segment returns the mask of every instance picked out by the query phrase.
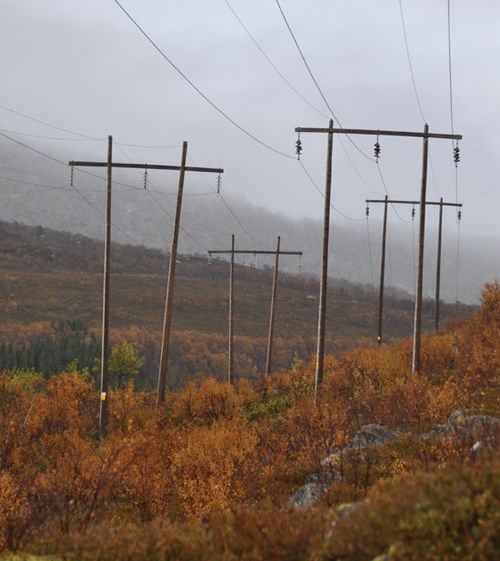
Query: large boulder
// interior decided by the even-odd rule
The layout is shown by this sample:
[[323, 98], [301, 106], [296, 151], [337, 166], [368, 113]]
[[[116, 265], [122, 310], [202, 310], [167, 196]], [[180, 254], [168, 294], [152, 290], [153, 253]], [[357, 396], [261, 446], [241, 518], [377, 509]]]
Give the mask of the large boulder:
[[356, 434], [348, 445], [346, 449], [356, 449], [379, 446], [398, 439], [398, 435], [393, 431], [383, 426], [375, 424], [370, 424], [362, 427]]
[[490, 445], [500, 434], [500, 419], [491, 416], [483, 415], [478, 415], [467, 417], [460, 411], [455, 411], [450, 416], [447, 424], [434, 426], [429, 432], [424, 434], [419, 437], [422, 441], [445, 439], [451, 441], [456, 439], [475, 442], [487, 439]]
[[311, 474], [307, 477], [303, 486], [298, 489], [290, 499], [291, 506], [298, 507], [307, 507], [312, 505], [328, 491], [333, 483], [341, 481], [342, 477], [340, 473], [333, 469], [322, 469], [321, 472]]
[[315, 503], [321, 496], [325, 494], [328, 488], [321, 484], [317, 483], [307, 483], [299, 488], [290, 499], [291, 506], [298, 507], [308, 507]]

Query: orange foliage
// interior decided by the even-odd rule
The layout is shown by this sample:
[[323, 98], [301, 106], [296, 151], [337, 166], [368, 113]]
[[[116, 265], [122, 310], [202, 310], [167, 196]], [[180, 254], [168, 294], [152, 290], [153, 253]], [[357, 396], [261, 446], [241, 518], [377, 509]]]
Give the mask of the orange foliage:
[[175, 452], [172, 459], [172, 474], [176, 482], [177, 491], [183, 502], [186, 515], [207, 516], [216, 511], [226, 511], [233, 501], [244, 503], [255, 500], [261, 494], [257, 445], [258, 441], [256, 431], [245, 421], [238, 419], [214, 423], [209, 427], [194, 427], [186, 436], [182, 447]]

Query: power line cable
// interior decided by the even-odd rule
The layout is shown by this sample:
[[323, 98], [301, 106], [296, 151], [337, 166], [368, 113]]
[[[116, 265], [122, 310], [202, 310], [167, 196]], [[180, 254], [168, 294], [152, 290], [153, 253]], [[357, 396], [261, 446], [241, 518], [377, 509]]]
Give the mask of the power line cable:
[[399, 213], [395, 205], [390, 201], [390, 197], [384, 177], [382, 173], [381, 168], [379, 162], [377, 162], [377, 167], [382, 184], [384, 188], [385, 193], [388, 197], [389, 199], [389, 203], [400, 220], [404, 223], [408, 223], [409, 221], [402, 218], [402, 217]]
[[[279, 1], [280, 0], [275, 0], [275, 1], [288, 30], [306, 68], [313, 82], [331, 115], [334, 119], [340, 128], [344, 128], [330, 105], [325, 96], [309, 65], [301, 48], [291, 27]], [[346, 135], [349, 141], [363, 156], [373, 162], [373, 159], [362, 151], [349, 135]]]
[[406, 27], [404, 14], [403, 9], [402, 0], [399, 0], [399, 6], [404, 38], [405, 45], [407, 57], [408, 62], [414, 91], [419, 111], [424, 123], [428, 122], [427, 121], [424, 115], [418, 92], [411, 58]]
[[[449, 0], [447, 2], [447, 19], [448, 41], [448, 64], [449, 86], [450, 119], [451, 133], [454, 134], [454, 115], [453, 92], [453, 84], [452, 61], [452, 48], [451, 25], [451, 4]], [[458, 202], [458, 159], [455, 162], [455, 194], [456, 202]], [[458, 140], [455, 145], [452, 140], [455, 149], [458, 154]]]
[[[31, 151], [65, 167], [67, 167], [67, 163], [64, 162], [58, 159], [17, 140], [12, 138], [5, 134], [0, 132], [0, 136], [1, 136], [14, 143], [21, 146], [26, 149]], [[96, 213], [102, 218], [104, 218], [104, 214], [78, 189], [73, 184], [71, 187], [89, 206], [93, 208]], [[112, 225], [115, 229], [119, 231], [129, 239], [136, 245], [143, 245], [135, 239], [126, 232], [116, 224], [112, 223]]]
[[233, 211], [227, 202], [224, 198], [220, 192], [219, 196], [221, 200], [229, 212], [242, 229], [248, 236], [257, 246], [258, 248], [262, 249], [261, 245], [258, 241], [249, 231], [240, 220]]
[[118, 0], [113, 0], [115, 3], [131, 22], [161, 56], [196, 92], [224, 118], [244, 134], [262, 146], [278, 154], [287, 158], [294, 159], [294, 156], [281, 151], [262, 141], [239, 124], [226, 113], [217, 105], [199, 88], [194, 83], [164, 52], [158, 45], [146, 32]]
[[[0, 108], [26, 119], [51, 128], [77, 136], [82, 140], [105, 142], [106, 140], [102, 138], [86, 135], [82, 133], [63, 128], [23, 113], [16, 110], [0, 104]], [[181, 145], [148, 145], [125, 143], [121, 143], [122, 146], [129, 147], [149, 149], [164, 149], [179, 148]], [[13, 134], [19, 134], [25, 136], [37, 137], [43, 139], [73, 141], [78, 139], [59, 138], [18, 132], [12, 131], [4, 131], [2, 132], [9, 132]]]
[[453, 102], [453, 91], [452, 68], [452, 51], [451, 28], [451, 9], [450, 0], [447, 0], [447, 18], [448, 40], [448, 62], [449, 84], [449, 91], [450, 113], [451, 129], [451, 133], [454, 134], [454, 125]]
[[[299, 160], [300, 165], [312, 184], [323, 199], [326, 197], [319, 187], [303, 164], [302, 160]], [[357, 218], [351, 217], [347, 215], [341, 211], [332, 204], [329, 206], [336, 212], [345, 218], [351, 221], [358, 222], [365, 219], [363, 218]]]
[[226, 4], [234, 16], [256, 47], [275, 71], [279, 76], [300, 99], [305, 102], [308, 106], [321, 115], [326, 118], [328, 118], [328, 116], [308, 101], [293, 85], [279, 69], [273, 62], [260, 45], [256, 40], [239, 16], [232, 6], [228, 0], [224, 0]]
[[280, 0], [275, 0], [278, 8], [295, 45], [310, 76], [319, 93], [330, 113], [338, 124], [340, 126], [340, 121], [337, 117], [326, 98], [309, 65], [298, 42], [279, 1]]
[[47, 140], [59, 141], [70, 142], [84, 142], [95, 141], [95, 139], [87, 138], [79, 138], [57, 137], [28, 133], [17, 131], [4, 129], [0, 129], [0, 131], [5, 133], [12, 134], [20, 136], [40, 139]]
[[54, 125], [42, 120], [29, 116], [18, 111], [8, 107], [0, 104], [0, 108], [11, 113], [15, 114], [24, 118], [43, 125], [53, 129], [68, 133], [88, 140], [99, 141], [104, 141], [104, 139], [90, 136], [73, 131], [69, 129], [64, 128]]
[[[158, 200], [147, 188], [143, 188], [147, 193], [150, 196], [160, 209], [163, 212], [174, 222], [174, 218]], [[179, 229], [188, 237], [198, 245], [204, 249], [204, 250], [208, 251], [208, 248], [187, 231], [186, 229], [179, 225]], [[118, 148], [127, 160], [131, 163], [133, 162], [123, 149], [122, 146], [118, 145]]]

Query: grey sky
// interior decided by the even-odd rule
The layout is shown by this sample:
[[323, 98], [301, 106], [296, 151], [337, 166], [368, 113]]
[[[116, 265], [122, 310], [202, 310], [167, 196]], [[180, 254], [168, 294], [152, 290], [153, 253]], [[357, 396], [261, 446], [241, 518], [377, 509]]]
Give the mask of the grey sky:
[[[40, 120], [103, 140], [110, 134], [120, 143], [175, 147], [167, 149], [121, 147], [125, 154], [115, 149], [115, 159], [154, 163], [178, 163], [183, 139], [189, 141], [189, 154], [197, 164], [225, 168], [224, 192], [243, 195], [250, 203], [298, 217], [321, 218], [323, 201], [297, 161], [277, 154], [257, 143], [223, 118], [165, 61], [112, 0], [0, 0], [0, 104]], [[295, 126], [328, 126], [328, 111], [305, 68], [275, 2], [230, 0], [231, 5], [270, 59], [302, 95], [320, 111], [315, 111], [289, 88], [260, 53], [223, 0], [119, 0], [174, 64], [228, 116], [265, 144], [294, 156]], [[411, 81], [398, 0], [320, 0], [310, 1], [280, 0], [306, 58], [331, 107], [344, 127], [422, 131], [423, 123]], [[500, 90], [500, 3], [496, 0], [451, 0], [454, 131], [464, 135], [458, 174], [458, 200], [464, 203], [462, 233], [497, 234], [500, 203], [497, 168], [500, 124], [498, 101]], [[416, 85], [423, 112], [432, 132], [451, 132], [448, 65], [447, 4], [446, 0], [401, 0]], [[333, 205], [351, 218], [364, 219], [364, 199], [386, 195], [376, 166], [345, 139], [335, 138]], [[419, 198], [422, 143], [416, 139], [382, 139], [380, 167], [391, 198]], [[55, 155], [71, 155], [73, 159], [106, 158], [105, 142], [85, 142], [0, 109], [0, 130], [69, 139], [65, 142], [17, 135], [13, 137]], [[428, 199], [457, 200], [451, 141], [431, 141], [432, 172], [429, 180]], [[324, 181], [326, 136], [303, 134], [303, 164], [322, 190]], [[374, 138], [352, 138], [361, 151], [372, 157]], [[187, 188], [194, 191], [208, 188], [201, 177], [192, 174]], [[448, 229], [455, 228], [455, 215], [451, 211], [446, 220]], [[176, 180], [175, 176], [155, 179], [170, 187]], [[409, 220], [410, 209], [400, 209], [402, 217]], [[347, 220], [335, 212], [332, 220]]]

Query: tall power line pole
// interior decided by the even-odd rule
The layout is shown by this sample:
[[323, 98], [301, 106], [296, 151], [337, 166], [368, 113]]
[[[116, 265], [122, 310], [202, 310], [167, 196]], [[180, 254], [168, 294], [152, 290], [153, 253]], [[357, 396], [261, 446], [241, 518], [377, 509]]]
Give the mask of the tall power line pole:
[[[387, 218], [388, 204], [395, 205], [399, 204], [416, 206], [422, 203], [416, 200], [391, 200], [386, 195], [384, 200], [376, 199], [369, 199], [365, 201], [367, 204], [380, 203], [384, 203], [384, 213], [382, 245], [379, 303], [378, 332], [377, 339], [379, 346], [382, 342], [383, 311], [384, 305], [384, 285], [385, 263], [387, 228]], [[435, 327], [435, 331], [438, 332], [439, 320], [440, 278], [441, 258], [443, 206], [462, 208], [462, 203], [444, 203], [442, 197], [439, 202], [428, 201], [424, 202], [426, 206], [439, 206], [438, 249], [437, 253], [436, 282]]]
[[[177, 200], [176, 220], [174, 222], [174, 235], [178, 239], [178, 232], [180, 217], [180, 213], [185, 172], [217, 173], [221, 174], [224, 170], [220, 168], [194, 167], [185, 165], [187, 149], [187, 142], [183, 142], [183, 153], [181, 165], [120, 163], [112, 161], [112, 136], [108, 136], [108, 158], [106, 162], [84, 161], [70, 161], [69, 165], [73, 167], [107, 167], [107, 206], [105, 220], [106, 229], [105, 240], [104, 274], [103, 305], [103, 324], [101, 370], [101, 382], [99, 428], [99, 433], [102, 439], [106, 432], [108, 417], [108, 404], [109, 400], [108, 391], [109, 384], [108, 369], [109, 343], [109, 272], [111, 229], [111, 204], [112, 168], [155, 170], [180, 171], [179, 189], [180, 195]], [[167, 373], [160, 370], [159, 381], [163, 377], [162, 381], [163, 393], [160, 400], [157, 395], [157, 402], [164, 400], [164, 379]], [[169, 343], [164, 334], [162, 341], [163, 347]], [[169, 287], [172, 281], [171, 294], [173, 291], [173, 275], [171, 281], [169, 273]], [[177, 251], [177, 239], [175, 243], [175, 251]], [[169, 319], [172, 313], [169, 312]]]
[[279, 255], [295, 255], [302, 256], [302, 252], [290, 251], [282, 251], [280, 248], [280, 236], [278, 238], [276, 251], [258, 250], [235, 250], [235, 237], [233, 233], [231, 248], [230, 250], [209, 250], [209, 255], [220, 254], [230, 254], [230, 277], [229, 300], [229, 315], [228, 370], [228, 382], [234, 385], [233, 346], [234, 322], [234, 258], [236, 254], [257, 255], [275, 255], [275, 267], [273, 277], [273, 283], [269, 327], [268, 342], [266, 358], [266, 376], [270, 373], [271, 366], [274, 331], [276, 300], [278, 277]]
[[[376, 137], [383, 136], [411, 137], [423, 139], [423, 148], [420, 219], [419, 230], [419, 268], [417, 282], [417, 294], [415, 308], [414, 338], [412, 372], [418, 372], [420, 363], [420, 339], [422, 304], [423, 282], [423, 265], [425, 230], [425, 218], [428, 154], [428, 142], [430, 138], [460, 140], [462, 135], [435, 133], [430, 133], [426, 123], [423, 133], [419, 132], [361, 129], [334, 128], [331, 120], [328, 128], [312, 128], [298, 127], [294, 129], [296, 133], [319, 133], [328, 135], [327, 173], [327, 188], [325, 194], [325, 216], [323, 249], [325, 249], [325, 237], [328, 233], [329, 209], [326, 213], [327, 196], [329, 208], [329, 200], [331, 181], [331, 154], [330, 143], [333, 139], [333, 134], [362, 135], [368, 135]], [[324, 340], [324, 308], [326, 308], [322, 300], [322, 292], [320, 288], [320, 301], [318, 339], [318, 352], [315, 382], [315, 398], [317, 398], [320, 384], [323, 378]], [[328, 258], [323, 251], [322, 286], [324, 282], [325, 264]]]

